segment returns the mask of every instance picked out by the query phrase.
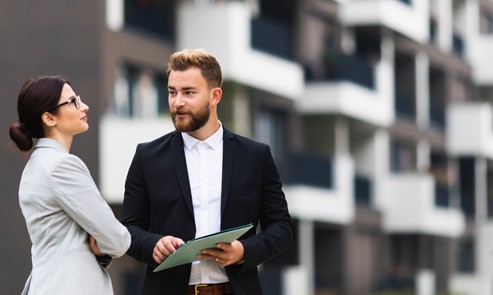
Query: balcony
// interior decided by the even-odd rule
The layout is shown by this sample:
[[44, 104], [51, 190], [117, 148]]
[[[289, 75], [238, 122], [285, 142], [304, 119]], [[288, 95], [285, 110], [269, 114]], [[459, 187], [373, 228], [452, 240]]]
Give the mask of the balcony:
[[[324, 175], [333, 175], [333, 180], [327, 179], [324, 183], [325, 187], [304, 181], [293, 182], [284, 184], [284, 191], [290, 207], [290, 212], [293, 217], [302, 219], [340, 224], [347, 224], [352, 221], [354, 214], [353, 180], [354, 178], [354, 166], [353, 161], [349, 155], [339, 155], [332, 160], [332, 166], [320, 164], [317, 164], [318, 167], [332, 167], [331, 171], [326, 172]], [[309, 173], [309, 169], [297, 172], [298, 175]], [[330, 182], [334, 183], [329, 186]]]
[[382, 210], [384, 218], [383, 219], [384, 228], [389, 232], [394, 233], [417, 233], [451, 237], [457, 237], [462, 234], [465, 224], [464, 217], [460, 210], [455, 208], [450, 208], [438, 207], [436, 203], [435, 184], [433, 177], [425, 174], [411, 173], [392, 174], [388, 180], [385, 199], [380, 199], [378, 205]]
[[305, 75], [307, 80], [311, 82], [330, 81], [349, 81], [369, 89], [375, 89], [374, 74], [373, 70], [368, 63], [358, 56], [334, 53], [327, 53], [324, 59], [324, 65], [325, 71], [318, 76], [314, 76], [310, 74]]
[[138, 143], [150, 141], [155, 139], [171, 131], [175, 130], [173, 123], [168, 117], [164, 118], [148, 119], [138, 119], [107, 117], [103, 117], [100, 122], [99, 143], [100, 167], [99, 166], [100, 178], [100, 187], [102, 195], [110, 204], [121, 204], [123, 200], [125, 180]]
[[485, 294], [493, 294], [493, 285], [491, 282], [491, 277], [487, 275], [481, 274], [456, 274], [451, 276], [449, 284], [449, 290], [455, 294], [472, 294], [476, 295]]
[[[304, 114], [341, 114], [365, 122], [379, 126], [388, 126], [394, 121], [393, 82], [393, 74], [392, 65], [388, 62], [381, 60], [376, 66], [371, 74], [364, 71], [358, 75], [348, 74], [347, 70], [342, 72], [337, 70], [337, 67], [330, 69], [329, 73], [332, 71], [334, 79], [323, 81], [308, 81], [301, 99], [297, 101], [298, 109]], [[374, 84], [374, 89], [367, 87], [369, 84]]]
[[221, 65], [223, 73], [223, 79], [232, 81], [291, 99], [299, 98], [304, 88], [304, 82], [303, 69], [296, 63], [285, 59], [288, 54], [290, 45], [285, 34], [277, 35], [269, 40], [264, 35], [258, 33], [261, 28], [283, 32], [283, 28], [278, 28], [267, 23], [262, 19], [254, 19], [247, 3], [243, 2], [225, 2], [227, 3], [193, 4], [179, 6], [178, 18], [177, 48], [203, 48], [215, 55]]
[[397, 0], [347, 0], [340, 5], [340, 17], [343, 24], [350, 26], [383, 26], [410, 38], [418, 42], [424, 43], [428, 40], [429, 34], [428, 24], [429, 20], [427, 16], [429, 15], [429, 1], [414, 1], [411, 5], [409, 1]]
[[455, 156], [483, 156], [493, 160], [493, 111], [492, 106], [488, 103], [456, 103], [448, 106], [447, 111], [446, 145], [448, 152]]
[[291, 55], [290, 51], [291, 45], [291, 40], [289, 30], [284, 26], [264, 17], [260, 16], [251, 20], [251, 25], [252, 33], [251, 44], [254, 49], [268, 53], [286, 59], [291, 59]]
[[471, 45], [472, 47], [467, 51], [469, 59], [471, 63], [474, 80], [480, 85], [488, 86], [493, 84], [493, 67], [491, 67], [489, 63], [484, 62], [491, 59], [491, 52], [493, 52], [493, 35], [479, 35], [474, 41]]
[[287, 158], [287, 168], [281, 174], [283, 177], [284, 184], [301, 185], [305, 185], [328, 189], [332, 189], [333, 185], [332, 164], [330, 160], [308, 154], [294, 153]]

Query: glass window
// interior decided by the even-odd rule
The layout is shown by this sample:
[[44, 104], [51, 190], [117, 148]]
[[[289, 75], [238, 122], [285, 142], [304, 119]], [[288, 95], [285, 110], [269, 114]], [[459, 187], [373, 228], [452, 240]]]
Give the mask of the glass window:
[[167, 92], [167, 79], [165, 74], [146, 67], [141, 67], [130, 64], [125, 64], [116, 71], [112, 100], [108, 103], [108, 113], [121, 117], [155, 117], [168, 113]]
[[162, 38], [169, 39], [174, 39], [174, 33], [175, 29], [174, 25], [175, 1], [171, 0], [125, 0], [124, 13], [124, 19], [125, 27], [144, 31]]
[[283, 159], [285, 151], [285, 141], [286, 119], [286, 115], [279, 111], [273, 110], [265, 109], [260, 111], [255, 123], [255, 136], [258, 141], [265, 143], [269, 145], [274, 158], [280, 161]]

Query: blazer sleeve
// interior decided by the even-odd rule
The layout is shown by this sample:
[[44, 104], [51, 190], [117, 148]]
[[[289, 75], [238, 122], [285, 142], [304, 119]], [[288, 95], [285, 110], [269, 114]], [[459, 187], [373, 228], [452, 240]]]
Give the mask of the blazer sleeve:
[[136, 151], [128, 172], [125, 184], [125, 193], [121, 221], [128, 229], [132, 237], [130, 247], [127, 254], [141, 262], [152, 265], [157, 265], [152, 256], [153, 251], [156, 244], [162, 236], [161, 235], [149, 232], [151, 212], [149, 197], [146, 188], [141, 158], [142, 150], [142, 144], [138, 144]]
[[106, 253], [112, 257], [119, 257], [125, 254], [130, 244], [130, 235], [126, 228], [115, 217], [112, 210], [102, 197], [90, 174], [88, 169], [81, 159], [73, 155], [69, 155], [61, 160], [56, 166], [52, 172], [51, 179], [53, 192], [56, 200], [60, 207], [80, 226], [90, 235], [95, 238], [102, 253]]
[[288, 205], [282, 187], [282, 183], [269, 147], [266, 146], [261, 157], [264, 159], [263, 163], [263, 167], [259, 167], [263, 174], [262, 178], [261, 187], [260, 218], [261, 232], [243, 240], [240, 239], [244, 247], [244, 268], [248, 270], [254, 268], [268, 260], [282, 253], [290, 247], [294, 239], [294, 226], [288, 209]]

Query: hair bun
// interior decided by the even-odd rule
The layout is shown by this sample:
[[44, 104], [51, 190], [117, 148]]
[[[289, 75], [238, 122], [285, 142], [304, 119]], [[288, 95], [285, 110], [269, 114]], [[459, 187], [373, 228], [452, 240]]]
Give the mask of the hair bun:
[[33, 144], [33, 139], [26, 125], [20, 122], [16, 122], [10, 125], [9, 132], [10, 138], [12, 139], [18, 148], [22, 151], [28, 151], [32, 148]]

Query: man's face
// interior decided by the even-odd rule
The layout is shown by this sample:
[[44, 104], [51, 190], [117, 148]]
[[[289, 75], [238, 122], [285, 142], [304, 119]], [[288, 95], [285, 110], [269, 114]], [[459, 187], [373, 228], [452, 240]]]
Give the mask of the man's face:
[[168, 95], [170, 114], [176, 129], [181, 132], [192, 132], [198, 130], [206, 124], [210, 116], [210, 102], [212, 94], [207, 85], [206, 81], [202, 75], [200, 69], [192, 67], [184, 71], [171, 71], [168, 78]]

